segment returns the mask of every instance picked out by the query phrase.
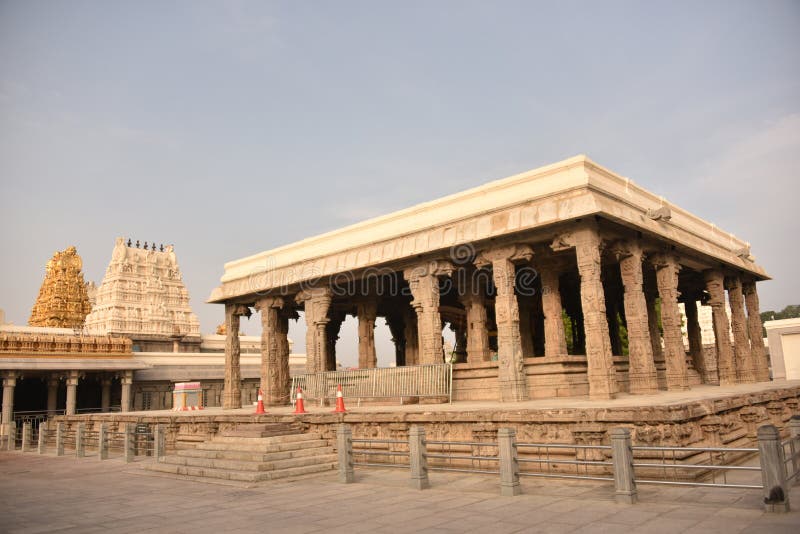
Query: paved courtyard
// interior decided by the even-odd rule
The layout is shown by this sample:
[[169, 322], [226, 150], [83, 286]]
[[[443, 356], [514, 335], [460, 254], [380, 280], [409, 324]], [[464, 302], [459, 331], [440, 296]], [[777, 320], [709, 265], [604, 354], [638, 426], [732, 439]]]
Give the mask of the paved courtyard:
[[[632, 505], [615, 504], [610, 484], [528, 479], [522, 481], [524, 494], [515, 498], [499, 497], [496, 477], [432, 472], [430, 490], [418, 491], [408, 488], [405, 470], [357, 468], [357, 484], [337, 484], [335, 474], [273, 483], [251, 488], [180, 480], [144, 474], [141, 469], [144, 459], [128, 465], [120, 461], [0, 452], [0, 532], [150, 532], [189, 533], [212, 532], [380, 533], [407, 532], [490, 532], [494, 534], [521, 532], [725, 533], [800, 533], [800, 511], [768, 515], [761, 510], [759, 491], [650, 486], [640, 487], [640, 504]], [[800, 486], [795, 486], [790, 497], [800, 510]]]

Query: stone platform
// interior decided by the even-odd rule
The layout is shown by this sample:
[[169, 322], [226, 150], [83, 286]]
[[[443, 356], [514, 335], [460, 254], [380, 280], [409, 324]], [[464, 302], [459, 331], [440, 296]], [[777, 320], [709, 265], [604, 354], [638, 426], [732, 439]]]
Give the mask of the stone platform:
[[300, 422], [308, 432], [319, 433], [324, 439], [334, 439], [337, 424], [344, 423], [351, 425], [354, 437], [393, 439], [406, 439], [410, 425], [424, 425], [429, 440], [496, 441], [497, 428], [508, 427], [516, 429], [518, 441], [531, 443], [608, 444], [608, 430], [621, 426], [631, 428], [634, 444], [674, 446], [739, 446], [754, 442], [756, 429], [763, 424], [773, 424], [785, 432], [787, 421], [793, 416], [800, 416], [800, 381], [774, 381], [774, 382], [725, 386], [699, 386], [687, 391], [662, 392], [648, 396], [622, 394], [616, 399], [599, 401], [582, 398], [545, 399], [514, 403], [484, 402], [464, 402], [406, 405], [357, 405], [357, 401], [346, 399], [348, 413], [332, 414], [332, 408], [306, 404], [307, 414], [295, 415], [292, 407], [271, 407], [265, 415], [254, 415], [254, 407], [232, 410], [212, 408], [197, 412], [156, 411], [63, 416], [56, 418], [70, 425], [82, 421], [93, 427], [105, 421], [114, 430], [129, 424], [162, 424], [166, 429], [168, 449], [180, 449], [212, 438], [222, 432], [253, 423], [280, 422]]

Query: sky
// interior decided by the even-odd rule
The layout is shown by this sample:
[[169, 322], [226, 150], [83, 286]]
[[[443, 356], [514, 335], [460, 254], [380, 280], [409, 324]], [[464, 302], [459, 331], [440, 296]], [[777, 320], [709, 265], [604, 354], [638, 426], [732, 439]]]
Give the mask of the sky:
[[[26, 324], [51, 254], [74, 244], [83, 258], [85, 278], [100, 283], [117, 236], [174, 245], [203, 333], [223, 322], [223, 307], [204, 303], [221, 276], [225, 262], [579, 154], [583, 154], [752, 244], [752, 254], [775, 280], [759, 284], [762, 311], [799, 303], [800, 225], [800, 1], [605, 2], [457, 2], [76, 1], [0, 1], [0, 305], [10, 323]], [[355, 321], [346, 322], [337, 352], [345, 365], [357, 361]], [[386, 325], [377, 328], [379, 363], [387, 363], [391, 353]], [[304, 324], [290, 326], [296, 352], [304, 352]], [[258, 317], [243, 322], [246, 333], [259, 334]]]

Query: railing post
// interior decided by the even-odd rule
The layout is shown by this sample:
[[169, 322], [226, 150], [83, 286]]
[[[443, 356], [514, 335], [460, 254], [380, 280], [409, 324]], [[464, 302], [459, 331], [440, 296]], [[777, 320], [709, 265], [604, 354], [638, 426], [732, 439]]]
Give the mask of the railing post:
[[157, 424], [154, 428], [153, 453], [154, 459], [156, 462], [160, 462], [162, 457], [165, 456], [165, 435], [164, 430], [162, 426]]
[[519, 471], [519, 465], [515, 440], [515, 430], [511, 428], [500, 428], [498, 431], [498, 447], [500, 478], [501, 496], [512, 496], [519, 495], [521, 491]]
[[7, 438], [7, 450], [12, 451], [16, 450], [16, 437], [17, 427], [16, 422], [10, 421], [7, 425], [7, 429], [8, 433]]
[[134, 434], [132, 425], [129, 423], [127, 423], [125, 428], [124, 435], [124, 454], [125, 462], [132, 462], [134, 459], [135, 450], [134, 447]]
[[64, 425], [62, 422], [58, 422], [56, 428], [56, 456], [64, 456]]
[[108, 428], [106, 423], [101, 423], [98, 432], [98, 456], [100, 460], [104, 460], [108, 459], [108, 441], [107, 428]]
[[414, 425], [409, 429], [409, 450], [411, 473], [411, 487], [420, 490], [426, 489], [430, 487], [428, 476], [427, 455], [425, 440], [425, 432], [423, 427]]
[[46, 449], [47, 430], [48, 426], [46, 421], [44, 421], [39, 425], [38, 446], [38, 454], [44, 454]]
[[800, 474], [798, 471], [800, 468], [800, 462], [798, 462], [798, 453], [800, 453], [800, 416], [793, 416], [790, 420], [788, 424], [789, 433], [791, 438], [790, 447], [792, 455], [792, 461], [794, 480], [795, 485], [800, 485]]
[[76, 457], [80, 458], [84, 457], [85, 448], [84, 445], [85, 423], [79, 423], [76, 425], [75, 438], [75, 451]]
[[765, 510], [769, 512], [788, 512], [790, 507], [784, 460], [783, 447], [778, 429], [773, 425], [765, 425], [758, 428], [757, 432], [763, 487]]
[[25, 421], [22, 426], [22, 441], [21, 448], [22, 452], [27, 452], [30, 450], [31, 444], [32, 430], [30, 421]]
[[635, 504], [638, 499], [633, 463], [633, 459], [631, 435], [628, 428], [613, 428], [611, 432], [612, 452], [612, 458], [615, 486], [615, 499], [618, 503]]
[[348, 425], [342, 424], [338, 427], [337, 436], [337, 447], [339, 471], [339, 481], [342, 483], [350, 483], [354, 482], [353, 454], [352, 431]]

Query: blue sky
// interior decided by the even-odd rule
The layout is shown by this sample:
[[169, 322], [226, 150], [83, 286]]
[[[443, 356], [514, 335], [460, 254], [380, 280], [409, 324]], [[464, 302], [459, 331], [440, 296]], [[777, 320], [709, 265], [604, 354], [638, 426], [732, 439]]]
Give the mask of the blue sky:
[[[194, 2], [33, 2], [0, 0], [0, 251], [0, 305], [11, 322], [26, 323], [51, 253], [74, 243], [83, 257], [86, 277], [100, 283], [116, 236], [174, 244], [204, 332], [222, 321], [222, 309], [203, 302], [222, 275], [223, 262], [581, 153], [753, 244], [753, 254], [776, 280], [759, 285], [763, 310], [800, 302], [797, 204], [800, 191], [800, 2]], [[356, 351], [352, 321], [343, 335], [343, 354]], [[303, 328], [293, 327], [292, 335], [302, 350]], [[386, 342], [379, 345], [382, 360], [389, 355]]]

